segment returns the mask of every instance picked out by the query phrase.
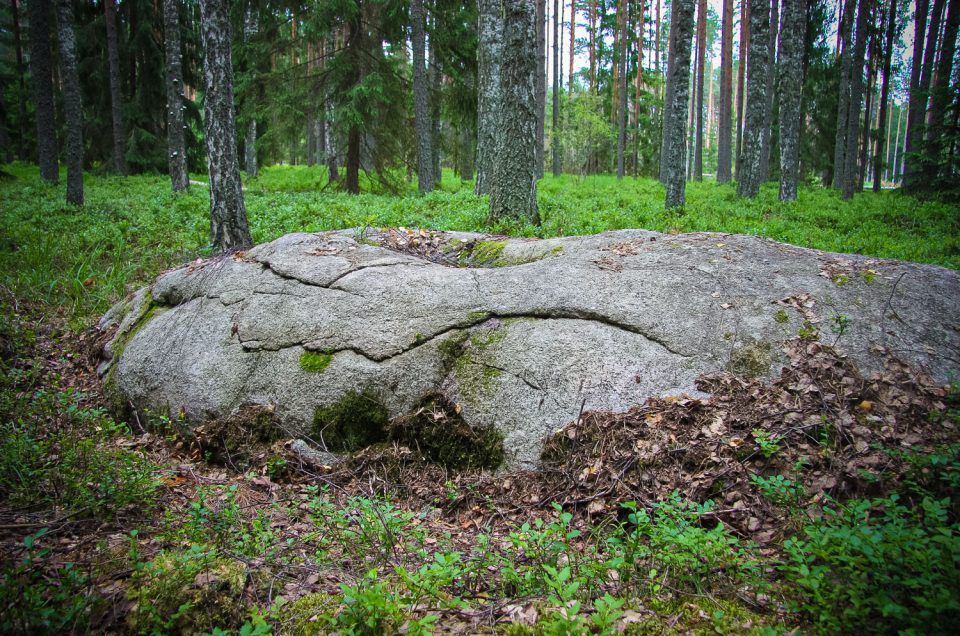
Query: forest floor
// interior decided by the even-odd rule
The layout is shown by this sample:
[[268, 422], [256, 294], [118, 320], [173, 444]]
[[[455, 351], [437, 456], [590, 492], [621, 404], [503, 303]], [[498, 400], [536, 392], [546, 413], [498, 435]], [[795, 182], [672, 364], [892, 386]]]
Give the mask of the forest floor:
[[[90, 325], [119, 297], [164, 269], [205, 255], [208, 194], [200, 188], [173, 198], [163, 177], [87, 178], [88, 206], [81, 211], [62, 205], [62, 189], [42, 185], [31, 168], [14, 166], [15, 179], [0, 182], [0, 594], [0, 629], [5, 633], [71, 632], [246, 633], [680, 633], [885, 632], [902, 629], [953, 634], [960, 612], [960, 386], [942, 386], [894, 361], [876, 378], [864, 378], [829, 345], [799, 337], [786, 345], [791, 364], [768, 384], [723, 373], [700, 380], [711, 399], [654, 399], [625, 413], [585, 413], [553, 437], [538, 473], [451, 472], [400, 446], [371, 448], [334, 467], [315, 462], [280, 435], [252, 439], [242, 422], [215, 422], [190, 432], [173, 420], [115, 422], [107, 411], [95, 367], [101, 337]], [[747, 232], [813, 247], [960, 266], [957, 209], [886, 192], [842, 203], [834, 193], [808, 189], [794, 206], [781, 205], [766, 188], [757, 202], [740, 202], [726, 185], [692, 184], [684, 214], [663, 212], [661, 188], [652, 181], [565, 177], [545, 180], [541, 189], [542, 233], [549, 236], [630, 227], [675, 231]], [[323, 187], [322, 176], [306, 168], [275, 168], [248, 185], [247, 200], [256, 242], [285, 234], [370, 224], [483, 231], [484, 207], [458, 179], [428, 197], [369, 194], [358, 197], [295, 190]], [[532, 235], [535, 228], [497, 228]]]

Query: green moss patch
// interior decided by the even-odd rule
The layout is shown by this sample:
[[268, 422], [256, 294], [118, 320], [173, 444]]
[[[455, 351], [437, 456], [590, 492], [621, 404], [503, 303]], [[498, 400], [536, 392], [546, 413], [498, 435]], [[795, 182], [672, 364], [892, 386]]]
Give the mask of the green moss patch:
[[387, 427], [389, 422], [389, 412], [372, 394], [349, 392], [334, 404], [316, 409], [312, 430], [314, 439], [322, 440], [328, 450], [332, 452], [352, 452], [373, 444], [388, 441]]
[[729, 365], [729, 370], [737, 374], [750, 378], [760, 377], [768, 373], [772, 363], [771, 346], [769, 342], [751, 342], [737, 349], [732, 353]]
[[305, 371], [311, 373], [321, 373], [329, 366], [332, 361], [334, 356], [331, 352], [304, 351], [299, 358], [299, 366]]
[[493, 427], [473, 428], [465, 422], [461, 415], [461, 408], [443, 394], [435, 393], [424, 397], [410, 415], [398, 418], [392, 422], [390, 431], [392, 439], [418, 450], [429, 460], [454, 470], [471, 469], [496, 469], [502, 464], [505, 456], [502, 434]]

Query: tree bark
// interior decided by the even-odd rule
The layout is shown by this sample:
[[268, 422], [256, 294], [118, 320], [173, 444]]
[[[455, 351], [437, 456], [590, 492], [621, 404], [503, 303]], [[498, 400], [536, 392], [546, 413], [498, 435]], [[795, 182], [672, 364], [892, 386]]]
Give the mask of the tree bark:
[[119, 47], [116, 26], [116, 9], [115, 0], [104, 0], [104, 8], [106, 28], [111, 105], [112, 127], [114, 146], [114, 171], [120, 175], [127, 175], [127, 170], [125, 151], [126, 139], [120, 81]]
[[857, 164], [858, 154], [860, 115], [863, 93], [863, 71], [866, 47], [868, 36], [868, 24], [872, 0], [861, 0], [857, 15], [855, 46], [850, 86], [850, 101], [848, 111], [848, 124], [846, 138], [845, 164], [843, 173], [842, 198], [848, 200], [853, 197], [859, 183], [859, 173]]
[[478, 66], [479, 72], [477, 149], [475, 194], [479, 195], [488, 194], [496, 160], [496, 149], [501, 101], [501, 58], [503, 50], [503, 27], [502, 14], [503, 0], [478, 0]]
[[737, 173], [737, 193], [739, 197], [755, 198], [759, 192], [761, 183], [762, 133], [764, 123], [766, 86], [768, 74], [769, 54], [770, 4], [769, 0], [750, 0], [750, 40], [748, 49], [746, 89], [747, 93], [747, 101], [743, 133], [741, 170]]
[[553, 11], [553, 84], [552, 107], [552, 174], [556, 177], [561, 175], [560, 119], [559, 112], [560, 108], [560, 76], [561, 72], [560, 65], [560, 45], [561, 41], [560, 18], [560, 12], [562, 5], [559, 0], [554, 0]]
[[572, 96], [574, 91], [575, 61], [576, 40], [577, 0], [571, 0], [570, 35], [570, 44], [568, 54], [569, 58], [568, 63], [568, 93]]
[[434, 188], [432, 132], [431, 116], [427, 70], [425, 66], [426, 51], [425, 30], [425, 15], [423, 0], [410, 0], [410, 16], [412, 27], [412, 63], [415, 136], [416, 136], [418, 188], [420, 193], [432, 192]]
[[[431, 147], [433, 166], [434, 189], [440, 189], [442, 178], [442, 152], [441, 111], [437, 100], [433, 100], [431, 107], [432, 142]], [[428, 66], [432, 95], [439, 95], [442, 87], [442, 75], [440, 63], [432, 38], [429, 49]]]
[[[675, 131], [677, 127], [672, 120], [678, 115], [669, 105], [674, 104], [676, 88], [673, 75], [670, 70], [671, 61], [677, 56], [674, 50], [677, 36], [677, 21], [682, 11], [675, 11], [671, 4], [670, 29], [668, 34], [667, 53], [667, 71], [665, 79], [664, 96], [661, 129], [661, 145], [659, 179], [666, 187], [668, 172], [667, 157], [672, 155], [674, 143], [685, 144], [686, 99], [684, 102], [684, 109], [682, 118], [684, 122], [679, 125], [685, 130], [676, 138], [667, 131]], [[689, 59], [684, 67], [684, 81], [689, 81]], [[685, 163], [681, 161], [681, 167]]]
[[83, 173], [83, 116], [76, 53], [75, 35], [73, 25], [73, 6], [71, 0], [58, 0], [58, 14], [61, 73], [66, 134], [66, 149], [67, 179], [66, 198], [67, 202], [79, 206], [84, 204]]
[[546, 83], [546, 0], [536, 0], [536, 13], [537, 31], [536, 35], [537, 51], [536, 57], [538, 62], [536, 79], [537, 101], [537, 127], [536, 150], [536, 170], [537, 178], [542, 178], [544, 174], [545, 156], [544, 158], [545, 146]]
[[896, 29], [897, 7], [897, 0], [890, 0], [890, 9], [887, 20], [888, 20], [883, 53], [883, 78], [881, 88], [879, 118], [882, 126], [884, 119], [888, 119], [886, 136], [882, 135], [878, 138], [875, 151], [873, 170], [873, 192], [880, 192], [882, 176], [885, 165], [884, 159], [886, 155], [885, 151], [889, 145], [890, 130], [892, 119], [892, 111], [889, 111], [889, 87], [894, 36]]
[[944, 148], [943, 135], [946, 113], [951, 101], [951, 82], [954, 57], [958, 32], [960, 28], [960, 0], [949, 0], [942, 40], [942, 46], [939, 56], [936, 80], [931, 90], [930, 116], [925, 144], [926, 161], [925, 166], [925, 185], [932, 187], [939, 182], [939, 170], [944, 158], [941, 156]]
[[204, 124], [207, 152], [211, 213], [211, 244], [216, 253], [248, 248], [252, 245], [242, 190], [236, 140], [229, 12], [227, 0], [205, 0], [200, 4], [202, 39], [204, 54]]
[[164, 41], [166, 65], [167, 127], [168, 165], [173, 193], [188, 190], [189, 183], [185, 142], [184, 104], [181, 48], [180, 43], [178, 0], [163, 0], [164, 30]]
[[668, 61], [668, 85], [673, 89], [668, 89], [669, 101], [665, 103], [665, 116], [664, 137], [667, 141], [662, 157], [664, 167], [665, 203], [666, 208], [682, 207], [685, 203], [685, 181], [686, 127], [690, 73], [691, 43], [693, 28], [694, 0], [673, 0]]
[[17, 133], [18, 137], [17, 148], [18, 157], [25, 162], [28, 158], [25, 129], [27, 118], [27, 107], [26, 103], [27, 95], [25, 80], [26, 73], [23, 58], [23, 53], [20, 18], [20, 0], [10, 0], [17, 74], [18, 78], [18, 120]]
[[[333, 110], [329, 100], [329, 96], [324, 96], [324, 130], [327, 153], [328, 183], [339, 181], [339, 174], [337, 154], [337, 142], [332, 118]], [[335, 34], [332, 33], [326, 40], [325, 45], [326, 49], [325, 54], [325, 60], [329, 60], [333, 58], [335, 49]]]
[[35, 113], [37, 137], [37, 152], [41, 178], [51, 184], [55, 184], [59, 181], [55, 114], [53, 94], [50, 30], [52, 17], [50, 0], [32, 0], [28, 4], [30, 55], [30, 67]]
[[[930, 85], [941, 18], [945, 0], [935, 0], [929, 15], [929, 29], [926, 35], [924, 52], [915, 90], [911, 90], [910, 99], [910, 109], [908, 114], [904, 162], [904, 170], [903, 187], [909, 191], [919, 188], [921, 180], [924, 151], [925, 129]], [[926, 0], [917, 0], [917, 23], [914, 36], [918, 40], [922, 40], [921, 34], [923, 30], [920, 24], [920, 5]], [[920, 58], [915, 56], [911, 79], [919, 62]], [[918, 47], [915, 41], [915, 54]]]
[[704, 119], [703, 115], [704, 105], [704, 89], [706, 54], [707, 0], [699, 0], [697, 24], [697, 54], [696, 99], [696, 131], [694, 172], [693, 176], [695, 180], [702, 181], [703, 177]]
[[503, 0], [503, 8], [502, 105], [499, 121], [496, 149], [497, 156], [490, 188], [490, 207], [487, 222], [491, 224], [507, 219], [540, 225], [536, 194], [537, 170], [535, 165], [537, 133], [537, 79], [538, 69], [536, 11], [530, 0]]
[[597, 8], [598, 0], [588, 0], [589, 38], [589, 91], [591, 95], [597, 94], [597, 48], [596, 44], [597, 40]]
[[841, 64], [838, 94], [838, 108], [837, 113], [832, 180], [832, 186], [840, 191], [844, 182], [846, 143], [848, 112], [850, 105], [850, 91], [851, 77], [853, 70], [853, 47], [851, 43], [852, 30], [857, 0], [846, 0], [838, 29], [838, 39]]
[[622, 7], [620, 8], [622, 16], [620, 23], [620, 34], [619, 39], [620, 45], [619, 58], [617, 62], [619, 68], [617, 76], [618, 90], [617, 94], [616, 115], [618, 131], [617, 152], [617, 179], [622, 179], [624, 175], [624, 154], [626, 139], [627, 76], [629, 43], [627, 35], [627, 22], [626, 18], [627, 12], [626, 0], [621, 0]]
[[761, 145], [760, 182], [763, 183], [769, 180], [771, 169], [771, 153], [773, 114], [774, 93], [777, 64], [777, 44], [779, 29], [779, 8], [780, 0], [772, 0], [770, 11], [767, 73], [763, 127], [761, 133]]
[[738, 181], [742, 169], [743, 121], [746, 99], [745, 83], [748, 49], [750, 38], [750, 7], [749, 0], [741, 0], [741, 29], [738, 65], [737, 111], [735, 160], [736, 164], [736, 174]]
[[799, 168], [800, 107], [802, 89], [802, 60], [804, 44], [806, 9], [806, 0], [784, 0], [783, 27], [780, 38], [780, 70], [779, 97], [780, 135], [780, 186], [779, 197], [781, 201], [795, 201], [797, 197], [797, 187]]
[[717, 179], [718, 183], [726, 183], [732, 180], [731, 142], [732, 78], [733, 9], [733, 0], [724, 0], [722, 21], [721, 76], [718, 111], [718, 148]]

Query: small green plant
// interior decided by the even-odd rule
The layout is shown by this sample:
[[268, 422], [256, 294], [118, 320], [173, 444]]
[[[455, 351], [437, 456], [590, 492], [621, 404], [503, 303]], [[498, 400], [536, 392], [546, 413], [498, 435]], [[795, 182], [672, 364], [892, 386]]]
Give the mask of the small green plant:
[[777, 505], [793, 507], [798, 506], [806, 495], [803, 485], [792, 480], [782, 475], [774, 475], [770, 477], [763, 477], [759, 475], [751, 475], [751, 481], [760, 491], [765, 498]]
[[774, 319], [777, 323], [781, 324], [785, 324], [789, 321], [789, 317], [787, 313], [784, 309], [779, 309], [774, 315]]
[[758, 446], [760, 452], [763, 457], [769, 459], [780, 450], [780, 442], [782, 438], [762, 429], [757, 428], [752, 430], [752, 435]]
[[832, 333], [836, 335], [834, 342], [835, 345], [843, 335], [846, 334], [850, 326], [851, 322], [850, 318], [844, 314], [836, 313], [831, 319], [831, 323], [830, 328]]
[[819, 329], [809, 320], [805, 320], [802, 324], [798, 331], [798, 336], [804, 340], [815, 341], [819, 339]]

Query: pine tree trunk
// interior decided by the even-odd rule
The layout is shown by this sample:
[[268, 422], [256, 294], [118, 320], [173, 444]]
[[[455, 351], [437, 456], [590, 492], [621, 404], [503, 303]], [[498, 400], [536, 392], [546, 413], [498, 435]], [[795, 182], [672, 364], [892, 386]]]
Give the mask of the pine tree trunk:
[[560, 116], [560, 92], [561, 88], [559, 79], [561, 74], [560, 63], [561, 54], [560, 49], [561, 44], [560, 13], [562, 6], [559, 0], [554, 0], [553, 11], [553, 84], [552, 107], [552, 174], [556, 177], [560, 176], [561, 172]]
[[779, 197], [781, 201], [795, 201], [797, 197], [797, 186], [799, 171], [800, 106], [802, 90], [802, 61], [804, 45], [806, 10], [806, 0], [784, 0], [783, 27], [780, 38], [779, 124], [780, 128], [780, 186]]
[[[857, 191], [862, 191], [864, 186], [867, 167], [869, 145], [871, 137], [871, 128], [870, 124], [874, 106], [873, 102], [873, 98], [875, 74], [875, 60], [871, 53], [871, 58], [867, 62], [868, 74], [866, 86], [863, 122], [860, 134], [860, 139], [858, 169]], [[867, 35], [868, 41], [873, 38], [869, 32]]]
[[703, 115], [704, 107], [704, 89], [706, 54], [707, 1], [708, 0], [699, 0], [697, 24], [697, 54], [696, 99], [696, 114], [695, 118], [696, 124], [694, 179], [702, 182], [703, 176], [704, 119]]
[[897, 0], [890, 0], [890, 9], [887, 19], [887, 29], [885, 39], [883, 55], [883, 78], [881, 88], [879, 119], [882, 125], [884, 119], [888, 119], [886, 136], [880, 136], [876, 146], [873, 169], [873, 192], [880, 192], [882, 176], [885, 165], [885, 151], [889, 146], [890, 129], [892, 121], [892, 111], [889, 111], [889, 89], [894, 35], [896, 30]]
[[833, 187], [840, 190], [845, 180], [844, 173], [846, 165], [845, 156], [847, 146], [848, 112], [850, 105], [850, 89], [853, 66], [852, 30], [857, 0], [846, 0], [843, 10], [839, 27], [838, 39], [841, 64], [838, 94], [838, 104], [834, 151], [832, 182]]
[[116, 11], [115, 0], [104, 0], [104, 7], [106, 28], [111, 105], [112, 127], [114, 146], [114, 168], [116, 173], [120, 175], [127, 175], [127, 169], [125, 153], [126, 137], [123, 116], [123, 107], [121, 95], [120, 79], [119, 48], [116, 26]]
[[425, 13], [422, 0], [410, 0], [410, 16], [412, 27], [412, 63], [414, 116], [417, 156], [418, 189], [421, 194], [433, 191], [434, 182], [431, 114], [427, 73], [425, 66], [426, 47], [425, 34]]
[[30, 56], [30, 67], [36, 124], [38, 161], [41, 179], [55, 185], [59, 180], [58, 169], [58, 157], [52, 76], [52, 59], [50, 33], [52, 16], [50, 0], [31, 0], [28, 4]]
[[502, 96], [501, 81], [501, 58], [503, 51], [503, 22], [501, 16], [503, 0], [478, 0], [478, 73], [479, 71], [477, 150], [475, 195], [489, 194], [491, 181], [496, 163], [496, 144]]
[[[328, 184], [339, 180], [339, 173], [337, 155], [338, 150], [333, 121], [333, 109], [329, 101], [329, 96], [324, 96], [324, 127], [325, 143], [327, 151]], [[327, 39], [325, 45], [325, 59], [329, 60], [333, 58], [335, 49], [335, 34], [331, 34]]]
[[[432, 138], [431, 149], [433, 165], [433, 179], [434, 189], [441, 188], [442, 174], [442, 136], [441, 129], [442, 123], [440, 106], [437, 100], [432, 100], [431, 107], [431, 118]], [[439, 95], [441, 91], [442, 77], [440, 63], [437, 57], [433, 41], [431, 40], [429, 49], [428, 68], [430, 76], [431, 91], [433, 95]]]
[[536, 147], [537, 157], [536, 162], [537, 178], [543, 178], [545, 169], [545, 136], [547, 60], [546, 39], [546, 0], [536, 0], [537, 7], [537, 58], [539, 62], [537, 72], [537, 143]]
[[764, 126], [766, 85], [768, 76], [769, 53], [770, 5], [769, 0], [750, 0], [750, 41], [748, 47], [746, 90], [747, 100], [742, 143], [742, 170], [738, 171], [737, 180], [737, 193], [739, 197], [756, 198], [761, 184], [762, 132]]
[[664, 138], [670, 141], [665, 144], [662, 160], [664, 166], [665, 208], [682, 207], [685, 203], [685, 178], [686, 126], [690, 75], [691, 43], [693, 28], [694, 0], [673, 0], [668, 61], [668, 85], [673, 87], [667, 91], [671, 99], [664, 104], [665, 113]]
[[627, 24], [626, 17], [627, 11], [626, 0], [621, 0], [623, 18], [620, 25], [621, 26], [619, 39], [620, 43], [620, 54], [618, 62], [619, 70], [617, 75], [618, 81], [618, 100], [616, 106], [616, 115], [618, 130], [617, 155], [617, 179], [622, 179], [624, 175], [624, 154], [626, 139], [627, 76], [629, 43], [627, 36]]
[[568, 54], [569, 58], [568, 63], [568, 92], [572, 97], [574, 90], [575, 62], [576, 40], [577, 0], [571, 0], [570, 36], [570, 44]]
[[27, 93], [25, 79], [26, 72], [23, 57], [19, 0], [10, 0], [11, 12], [18, 83], [18, 100], [19, 104], [17, 134], [18, 138], [17, 146], [19, 158], [24, 161], [28, 160], [29, 156], [27, 152], [25, 127], [27, 119], [27, 107], [26, 103]]
[[[661, 129], [661, 145], [659, 179], [666, 187], [667, 183], [668, 171], [667, 156], [672, 157], [674, 143], [679, 143], [685, 147], [685, 132], [676, 138], [667, 132], [679, 129], [672, 120], [679, 115], [669, 105], [674, 104], [676, 89], [673, 75], [670, 71], [670, 62], [676, 58], [675, 47], [678, 26], [677, 21], [682, 11], [673, 9], [671, 4], [670, 29], [668, 34], [667, 53], [668, 66], [665, 80], [664, 95]], [[689, 60], [687, 60], [683, 75], [684, 81], [689, 81]], [[685, 130], [686, 109], [684, 109], [683, 120], [679, 127]], [[684, 166], [682, 160], [680, 166]], [[686, 107], [686, 98], [684, 102]]]
[[234, 106], [229, 11], [227, 0], [206, 0], [200, 3], [202, 39], [204, 54], [204, 127], [206, 140], [211, 208], [211, 244], [216, 253], [248, 248], [252, 245], [242, 190], [237, 152]]
[[189, 183], [185, 143], [184, 103], [179, 22], [178, 0], [163, 0], [164, 26], [164, 42], [166, 63], [167, 127], [168, 165], [173, 193], [187, 190]]
[[733, 7], [733, 0], [724, 0], [723, 7], [721, 44], [721, 75], [718, 111], [718, 142], [717, 183], [726, 183], [732, 180], [731, 140], [732, 82]]
[[750, 7], [749, 0], [741, 0], [741, 29], [738, 64], [737, 112], [735, 161], [736, 165], [736, 176], [739, 181], [742, 168], [743, 136], [743, 129], [746, 99], [745, 82], [749, 41], [750, 43]]
[[66, 135], [67, 184], [66, 199], [68, 203], [80, 206], [84, 204], [83, 171], [83, 118], [73, 21], [73, 6], [71, 0], [58, 0], [58, 11], [60, 60]]
[[771, 156], [773, 111], [775, 80], [775, 71], [777, 67], [777, 43], [779, 28], [779, 8], [780, 0], [772, 0], [770, 12], [770, 19], [767, 72], [764, 118], [761, 134], [761, 145], [760, 182], [763, 183], [769, 180], [771, 169]]
[[535, 164], [537, 155], [535, 145], [537, 141], [537, 80], [539, 61], [537, 42], [536, 9], [529, 0], [503, 0], [503, 49], [501, 72], [502, 106], [499, 121], [496, 149], [497, 157], [490, 186], [490, 207], [487, 222], [491, 225], [499, 221], [510, 219], [540, 225], [536, 194], [537, 168]]
[[[922, 182], [923, 162], [925, 155], [925, 127], [930, 90], [931, 76], [933, 68], [941, 19], [945, 2], [941, 0], [934, 0], [933, 6], [929, 14], [929, 28], [926, 35], [925, 47], [916, 89], [911, 91], [907, 124], [903, 187], [909, 191], [918, 189]], [[918, 0], [918, 5], [915, 38], [920, 39], [919, 34], [923, 32], [919, 24], [919, 7], [922, 0]], [[914, 62], [915, 66], [919, 59], [915, 57]]]
[[939, 56], [936, 80], [931, 89], [931, 97], [930, 116], [924, 150], [926, 155], [924, 183], [930, 188], [939, 183], [939, 171], [944, 159], [942, 155], [944, 148], [943, 141], [946, 111], [950, 106], [952, 94], [951, 87], [952, 72], [958, 32], [960, 28], [960, 0], [949, 0], [941, 49]]
[[857, 19], [852, 70], [850, 81], [850, 100], [848, 110], [848, 123], [846, 137], [845, 165], [843, 172], [842, 197], [846, 201], [852, 198], [859, 184], [858, 155], [860, 116], [863, 94], [863, 71], [866, 47], [868, 36], [868, 24], [872, 0], [860, 0], [860, 6], [857, 13]]

